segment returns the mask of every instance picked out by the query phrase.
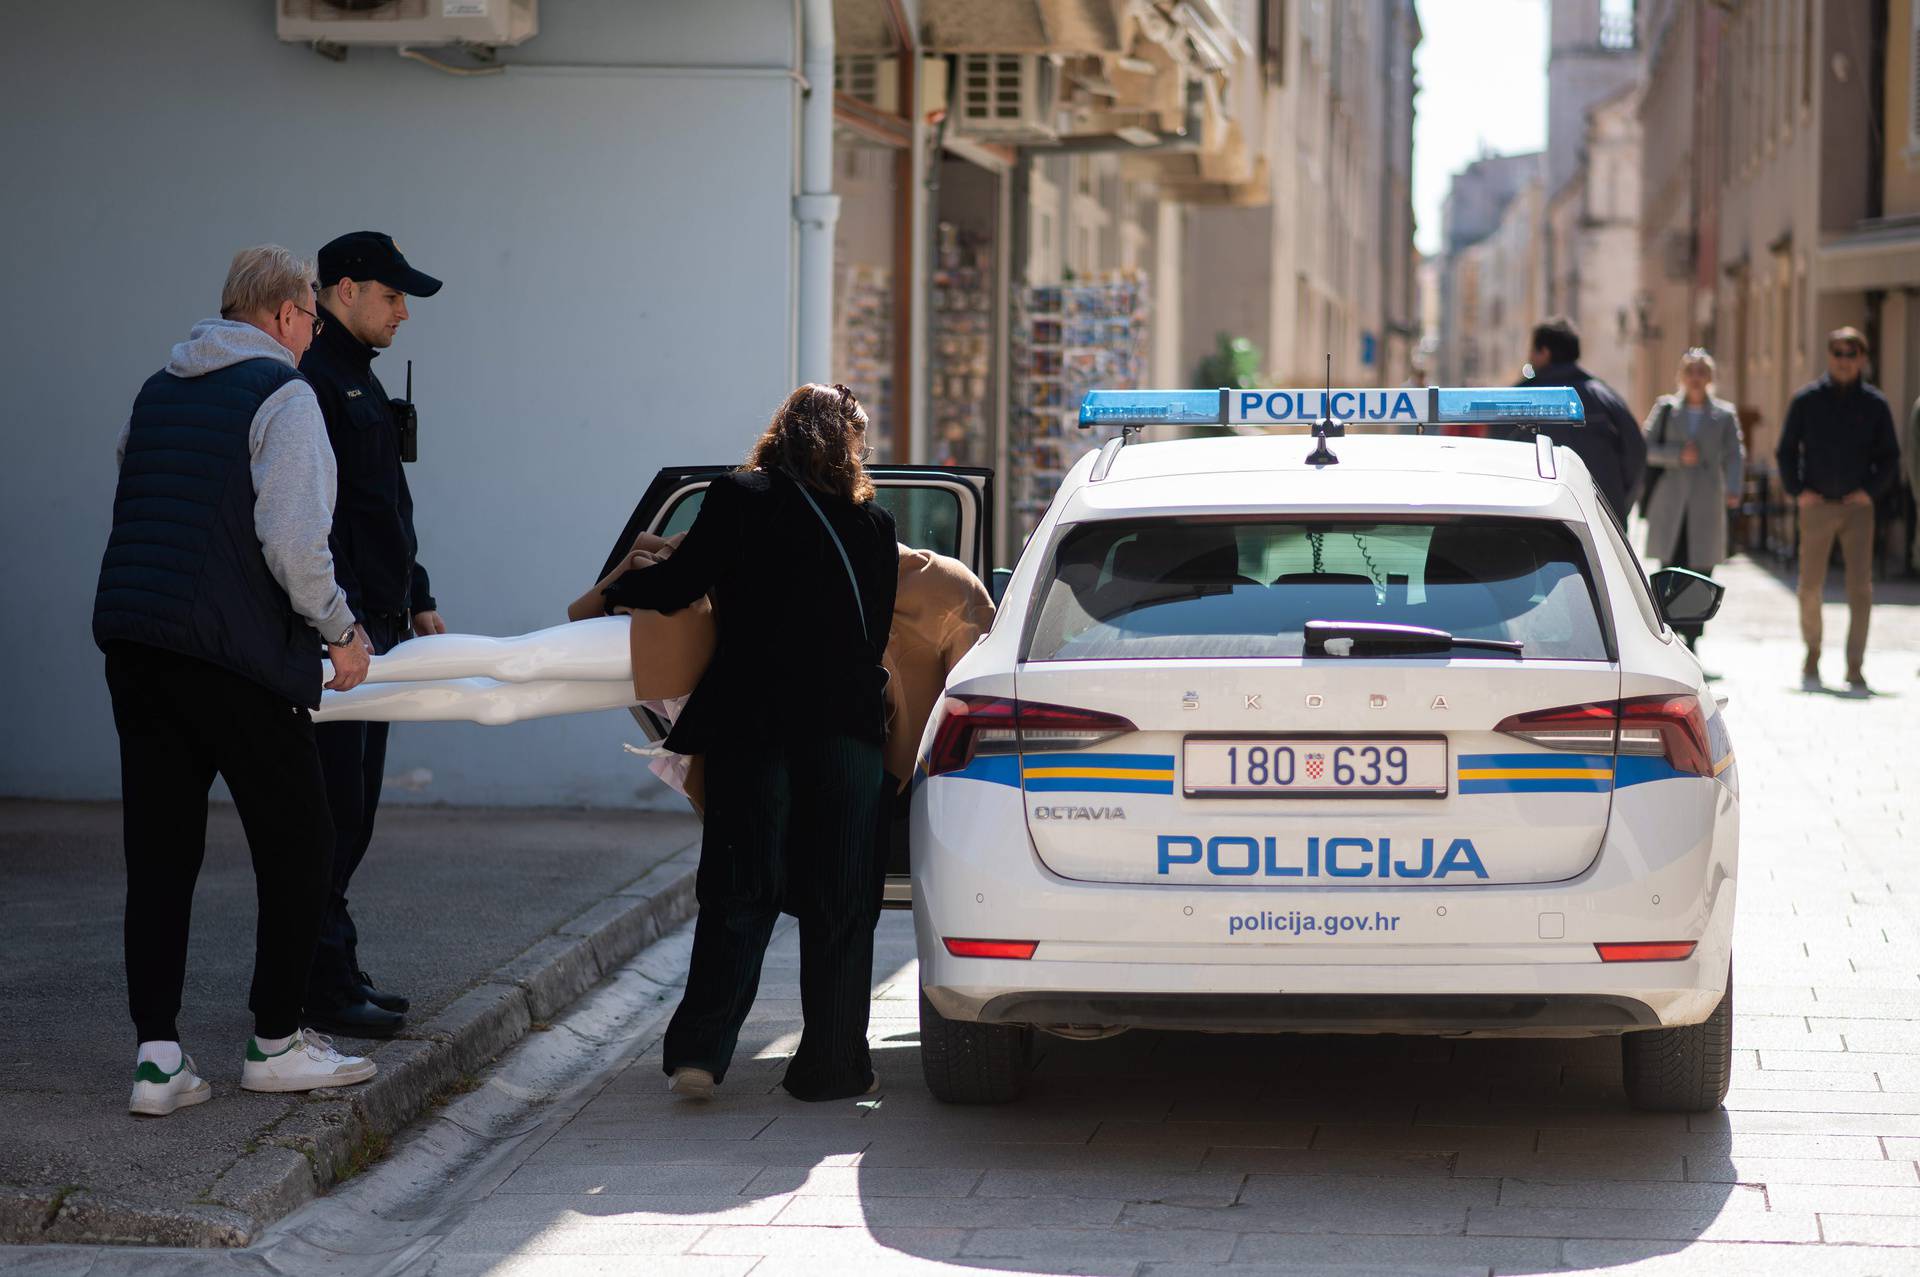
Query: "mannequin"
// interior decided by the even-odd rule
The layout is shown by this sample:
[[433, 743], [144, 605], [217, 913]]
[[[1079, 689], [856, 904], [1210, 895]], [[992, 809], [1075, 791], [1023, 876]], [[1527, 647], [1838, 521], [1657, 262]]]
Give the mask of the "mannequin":
[[367, 681], [346, 693], [325, 692], [315, 723], [339, 719], [393, 721], [467, 721], [499, 726], [531, 718], [649, 705], [663, 708], [671, 718], [675, 701], [691, 693], [713, 652], [714, 632], [711, 602], [704, 599], [671, 615], [648, 611], [606, 615], [601, 589], [629, 568], [645, 566], [670, 556], [682, 537], [663, 539], [643, 531], [612, 571], [568, 607], [570, 623], [507, 639], [465, 634], [430, 635], [412, 640], [371, 659]]
[[348, 692], [327, 692], [313, 721], [354, 720], [401, 721], [470, 721], [497, 726], [530, 718], [638, 706], [631, 653], [633, 621], [624, 615], [565, 624], [508, 639], [453, 633], [417, 638], [371, 660], [367, 681]]

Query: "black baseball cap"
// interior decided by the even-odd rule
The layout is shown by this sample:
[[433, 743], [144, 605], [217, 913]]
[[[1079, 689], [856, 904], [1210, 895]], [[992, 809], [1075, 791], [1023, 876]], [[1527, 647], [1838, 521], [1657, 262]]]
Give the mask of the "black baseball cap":
[[411, 267], [389, 235], [371, 231], [357, 231], [338, 237], [319, 249], [317, 264], [319, 285], [327, 288], [342, 279], [375, 280], [410, 296], [431, 297], [441, 289], [442, 281]]

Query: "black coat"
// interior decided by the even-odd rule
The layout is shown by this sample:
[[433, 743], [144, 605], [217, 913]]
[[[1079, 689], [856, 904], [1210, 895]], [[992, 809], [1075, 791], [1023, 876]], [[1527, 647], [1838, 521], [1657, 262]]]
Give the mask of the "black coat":
[[1775, 456], [1784, 490], [1792, 497], [1807, 489], [1831, 501], [1858, 489], [1877, 499], [1892, 491], [1898, 479], [1899, 446], [1888, 402], [1879, 390], [1861, 380], [1842, 387], [1825, 374], [1796, 393], [1790, 403]]
[[829, 535], [790, 478], [742, 470], [714, 480], [680, 548], [663, 563], [623, 573], [605, 593], [610, 604], [672, 612], [712, 592], [717, 633], [716, 654], [667, 738], [667, 747], [681, 753], [707, 753], [721, 741], [763, 738], [794, 740], [824, 734], [844, 734], [878, 742], [884, 739], [883, 685], [877, 674], [891, 628], [898, 572], [895, 520], [878, 502], [859, 504], [826, 493], [812, 493], [847, 549], [864, 607], [865, 639], [847, 571]]
[[1532, 380], [1522, 384], [1537, 387], [1574, 387], [1582, 402], [1585, 420], [1580, 424], [1541, 426], [1541, 433], [1580, 456], [1589, 470], [1597, 488], [1624, 528], [1630, 503], [1640, 487], [1646, 469], [1647, 444], [1638, 421], [1613, 389], [1577, 364], [1555, 364], [1536, 370]]
[[336, 577], [357, 617], [437, 610], [425, 568], [418, 563], [412, 500], [399, 455], [398, 429], [391, 401], [370, 365], [378, 352], [356, 339], [337, 318], [330, 318], [301, 361], [300, 370], [315, 390], [335, 456], [338, 474], [334, 524], [330, 542]]

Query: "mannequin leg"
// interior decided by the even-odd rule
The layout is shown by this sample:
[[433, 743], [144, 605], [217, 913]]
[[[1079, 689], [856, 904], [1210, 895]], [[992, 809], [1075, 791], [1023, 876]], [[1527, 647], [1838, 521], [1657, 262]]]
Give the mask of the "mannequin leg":
[[[488, 725], [500, 725], [535, 718], [629, 707], [637, 704], [630, 675], [614, 680], [548, 680], [508, 683], [486, 678], [445, 679], [411, 682], [365, 683], [347, 692], [323, 692], [322, 707], [311, 715], [315, 723], [343, 720], [398, 721], [470, 721]], [[619, 638], [624, 650], [625, 634]]]
[[366, 684], [479, 678], [511, 683], [551, 680], [574, 682], [632, 680], [628, 617], [614, 616], [559, 625], [520, 636], [501, 638], [460, 633], [418, 637], [372, 659]]

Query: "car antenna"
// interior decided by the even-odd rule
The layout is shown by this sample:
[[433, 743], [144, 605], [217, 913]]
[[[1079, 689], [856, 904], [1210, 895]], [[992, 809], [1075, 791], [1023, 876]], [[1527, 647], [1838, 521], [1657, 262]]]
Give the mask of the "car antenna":
[[1344, 425], [1332, 419], [1330, 410], [1331, 394], [1331, 352], [1326, 355], [1327, 367], [1326, 391], [1323, 397], [1322, 418], [1313, 425], [1313, 437], [1317, 440], [1315, 449], [1306, 459], [1307, 464], [1318, 467], [1339, 463], [1339, 458], [1328, 448], [1327, 438], [1344, 436]]

